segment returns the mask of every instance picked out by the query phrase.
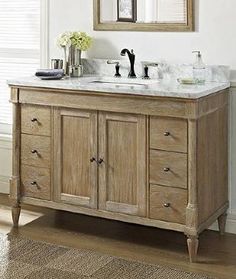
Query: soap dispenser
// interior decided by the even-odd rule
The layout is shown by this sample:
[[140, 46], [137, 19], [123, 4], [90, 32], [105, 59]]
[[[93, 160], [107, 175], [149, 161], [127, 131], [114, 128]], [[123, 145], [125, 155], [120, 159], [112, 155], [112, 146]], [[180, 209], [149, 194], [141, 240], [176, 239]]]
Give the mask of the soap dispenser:
[[196, 53], [196, 60], [194, 64], [193, 65], [193, 77], [196, 81], [196, 82], [201, 84], [205, 83], [206, 75], [206, 66], [203, 62], [202, 60], [202, 56], [200, 51], [194, 51], [191, 53]]

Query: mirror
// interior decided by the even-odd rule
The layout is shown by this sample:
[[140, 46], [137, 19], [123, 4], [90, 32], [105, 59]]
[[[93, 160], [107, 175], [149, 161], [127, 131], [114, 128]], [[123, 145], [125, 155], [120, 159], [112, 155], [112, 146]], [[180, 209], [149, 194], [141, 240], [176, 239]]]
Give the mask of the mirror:
[[94, 30], [110, 30], [139, 31], [193, 31], [193, 0], [94, 0]]

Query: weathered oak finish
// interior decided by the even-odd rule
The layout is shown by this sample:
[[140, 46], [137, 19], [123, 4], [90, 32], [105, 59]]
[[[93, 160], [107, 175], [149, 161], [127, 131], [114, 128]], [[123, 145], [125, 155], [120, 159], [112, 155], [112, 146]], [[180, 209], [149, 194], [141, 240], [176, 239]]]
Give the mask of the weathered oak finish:
[[21, 141], [20, 143], [21, 123], [21, 117], [20, 104], [18, 103], [19, 95], [19, 90], [15, 88], [11, 88], [11, 101], [13, 104], [13, 114], [12, 147], [12, 175], [10, 181], [10, 199], [12, 206], [12, 212], [13, 226], [17, 228], [19, 220], [21, 210], [20, 203], [20, 158], [21, 157], [20, 152], [20, 147]]
[[163, 150], [170, 151], [187, 153], [187, 147], [188, 149], [187, 142], [187, 121], [182, 119], [169, 118], [157, 117], [151, 117], [150, 122], [150, 148]]
[[180, 189], [172, 187], [167, 187], [156, 185], [150, 185], [150, 218], [176, 223], [185, 224], [186, 220], [187, 193], [187, 191], [183, 189]]
[[57, 178], [56, 179], [55, 197], [57, 201], [62, 201], [66, 203], [79, 205], [93, 208], [97, 208], [97, 166], [96, 162], [97, 158], [97, 112], [78, 110], [59, 109], [55, 113], [54, 121], [55, 125], [54, 129], [55, 157], [56, 159], [54, 167], [56, 168], [55, 174]]
[[27, 165], [38, 167], [43, 167], [50, 168], [51, 162], [51, 151], [50, 138], [48, 137], [30, 135], [22, 134], [21, 137], [21, 163]]
[[[224, 232], [226, 213], [228, 206], [227, 175], [228, 89], [197, 100], [157, 97], [136, 96], [95, 92], [13, 87], [11, 93], [11, 100], [14, 104], [13, 147], [13, 174], [11, 180], [11, 199], [13, 207], [13, 223], [17, 226], [20, 209], [20, 202], [117, 220], [184, 232], [187, 236], [190, 260], [195, 262], [197, 251], [199, 234], [218, 219], [220, 231]], [[43, 119], [50, 119], [46, 129], [38, 135], [38, 130], [25, 123], [21, 125], [21, 112], [27, 121], [36, 114]], [[42, 191], [30, 188], [27, 184], [33, 179], [43, 181]], [[39, 156], [31, 151], [36, 148], [42, 152], [42, 159], [33, 156]], [[172, 139], [165, 135], [165, 131], [175, 136]]]
[[187, 154], [177, 153], [164, 151], [154, 150], [150, 150], [150, 183], [155, 184], [159, 184], [172, 187], [187, 188]]
[[99, 158], [104, 160], [99, 167], [99, 209], [141, 216], [146, 216], [146, 185], [147, 181], [146, 176], [146, 120], [145, 116], [140, 116], [124, 114], [99, 113]]
[[51, 199], [50, 176], [50, 169], [45, 168], [33, 167], [22, 165], [21, 170], [21, 186], [22, 184], [21, 192], [23, 196], [31, 197], [36, 198], [42, 199], [49, 200]]
[[198, 127], [197, 138], [198, 138], [197, 149], [197, 162], [204, 162], [204, 164], [198, 164], [197, 168], [198, 180], [198, 196], [199, 218], [198, 222], [200, 224], [207, 220], [214, 212], [225, 204], [228, 200], [228, 191], [225, 187], [228, 183], [228, 141], [228, 107], [226, 105], [218, 110], [200, 118], [197, 123]]
[[51, 112], [49, 107], [36, 106], [28, 105], [22, 105], [21, 108], [21, 132], [24, 133], [28, 134], [46, 136], [50, 136], [51, 130]]

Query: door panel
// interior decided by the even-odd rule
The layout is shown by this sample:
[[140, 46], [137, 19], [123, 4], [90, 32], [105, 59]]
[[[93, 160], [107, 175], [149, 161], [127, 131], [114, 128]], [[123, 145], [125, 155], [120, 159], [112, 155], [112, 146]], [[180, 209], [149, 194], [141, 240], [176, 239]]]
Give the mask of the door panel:
[[113, 113], [99, 113], [99, 156], [105, 161], [99, 165], [99, 209], [135, 215], [144, 216], [146, 215], [146, 120], [145, 116]]
[[55, 121], [54, 119], [56, 148], [55, 154], [57, 158], [55, 162], [60, 162], [59, 168], [55, 168], [58, 183], [56, 185], [56, 198], [57, 200], [72, 204], [80, 205], [92, 208], [97, 208], [97, 165], [95, 161], [91, 162], [90, 160], [92, 157], [97, 158], [97, 113], [95, 112], [65, 109], [60, 109], [55, 114]]

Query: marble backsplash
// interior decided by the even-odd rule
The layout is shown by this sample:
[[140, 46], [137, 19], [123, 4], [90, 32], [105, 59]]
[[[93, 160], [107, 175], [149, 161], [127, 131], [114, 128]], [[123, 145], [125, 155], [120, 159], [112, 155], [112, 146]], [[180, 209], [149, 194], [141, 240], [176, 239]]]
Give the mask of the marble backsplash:
[[[144, 65], [147, 63], [158, 63], [159, 67], [149, 67], [149, 74], [150, 78], [155, 79], [163, 78], [166, 79], [189, 78], [193, 77], [193, 66], [190, 64], [169, 64], [164, 61], [150, 61], [152, 62], [144, 61], [137, 61], [135, 64], [135, 70], [137, 77], [142, 77], [144, 73], [143, 74]], [[114, 76], [115, 72], [115, 65], [107, 64], [107, 60], [101, 59], [83, 59], [84, 74], [88, 74], [104, 76]], [[230, 69], [228, 66], [220, 65], [216, 66], [212, 65], [206, 65], [206, 81], [227, 82], [230, 80]], [[128, 77], [129, 67], [129, 62], [127, 56], [125, 60], [119, 60], [120, 66], [120, 74], [124, 77]]]

